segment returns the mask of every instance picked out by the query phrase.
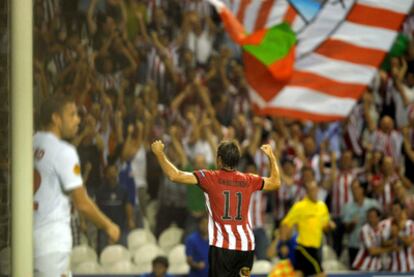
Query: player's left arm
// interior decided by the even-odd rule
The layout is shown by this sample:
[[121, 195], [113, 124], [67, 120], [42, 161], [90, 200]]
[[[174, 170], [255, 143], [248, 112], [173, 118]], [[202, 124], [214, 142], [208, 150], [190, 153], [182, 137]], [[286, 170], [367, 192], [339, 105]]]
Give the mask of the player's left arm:
[[175, 165], [171, 163], [167, 157], [164, 152], [164, 145], [161, 140], [156, 140], [151, 144], [151, 148], [153, 152], [157, 158], [164, 173], [172, 182], [177, 183], [188, 185], [194, 185], [198, 183], [198, 182], [194, 174], [189, 172], [179, 170]]
[[279, 188], [281, 184], [280, 177], [280, 173], [277, 161], [272, 149], [272, 147], [268, 144], [266, 144], [261, 146], [261, 150], [266, 154], [269, 160], [270, 171], [270, 175], [269, 177], [265, 177], [263, 178], [264, 182], [264, 186], [263, 189], [266, 190], [275, 190]]

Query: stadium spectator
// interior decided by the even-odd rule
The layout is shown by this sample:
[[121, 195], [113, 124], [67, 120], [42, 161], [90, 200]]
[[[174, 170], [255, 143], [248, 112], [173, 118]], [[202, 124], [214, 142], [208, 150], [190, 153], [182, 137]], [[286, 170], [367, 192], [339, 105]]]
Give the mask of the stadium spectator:
[[315, 140], [312, 136], [308, 135], [303, 138], [303, 144], [304, 154], [301, 158], [304, 165], [312, 168], [314, 172], [315, 181], [320, 182], [322, 178], [320, 170], [320, 155], [318, 151], [317, 150], [317, 146]]
[[337, 171], [336, 160], [335, 158], [331, 159], [332, 167], [332, 185], [330, 193], [331, 205], [331, 216], [332, 216], [337, 228], [333, 232], [333, 244], [337, 257], [340, 257], [342, 252], [342, 244], [343, 238], [345, 231], [343, 220], [343, 209], [348, 203], [352, 202], [353, 196], [351, 185], [356, 177], [356, 173], [353, 167], [353, 156], [351, 151], [344, 151], [340, 159], [340, 163]]
[[378, 129], [371, 134], [369, 140], [371, 150], [382, 152], [387, 156], [391, 156], [395, 162], [394, 166], [401, 162], [401, 155], [402, 145], [403, 139], [401, 134], [398, 130], [394, 129], [394, 120], [389, 116], [385, 116], [381, 118], [380, 123], [379, 129]]
[[[158, 236], [173, 223], [184, 230], [187, 219], [186, 200], [186, 188], [178, 184], [166, 176], [163, 176], [163, 181], [161, 184], [159, 191], [158, 200], [160, 205], [157, 213], [155, 235]], [[172, 157], [172, 162], [176, 163], [179, 168], [184, 168], [188, 163], [187, 156], [185, 155], [183, 147], [179, 138], [179, 131], [176, 126], [171, 126], [169, 132], [171, 139], [171, 143], [166, 150], [169, 156]]]
[[413, 255], [414, 235], [414, 222], [407, 218], [404, 205], [396, 199], [392, 205], [391, 216], [380, 223], [381, 234], [384, 246], [388, 247], [392, 247], [393, 251], [391, 253], [391, 261], [388, 268], [386, 264], [385, 269], [395, 272], [409, 272], [414, 270], [414, 259]]
[[373, 180], [371, 184], [374, 198], [378, 200], [381, 205], [382, 210], [385, 215], [389, 215], [391, 211], [391, 207], [394, 199], [395, 192], [395, 188], [400, 181], [400, 179], [394, 168], [393, 158], [390, 156], [384, 156], [382, 160], [381, 174], [377, 178], [376, 180]]
[[[190, 234], [198, 229], [198, 223], [202, 218], [206, 212], [206, 208], [204, 202], [204, 193], [199, 187], [195, 186], [187, 186], [187, 199], [186, 197], [187, 204], [188, 216], [185, 233]], [[194, 159], [193, 166], [190, 164], [184, 169], [190, 172], [195, 170], [199, 170], [205, 168], [210, 169], [214, 169], [214, 164], [207, 164], [206, 161], [205, 156], [201, 154], [197, 154]]]
[[304, 188], [296, 178], [294, 161], [292, 157], [287, 157], [281, 160], [282, 170], [282, 178], [281, 176], [282, 186], [276, 191], [274, 214], [275, 212], [276, 226], [274, 227], [279, 227], [280, 223], [291, 207], [294, 203], [302, 199], [305, 194]]
[[366, 212], [367, 222], [360, 229], [361, 242], [358, 251], [352, 264], [352, 268], [356, 270], [365, 271], [371, 271], [375, 272], [383, 270], [382, 258], [382, 254], [388, 253], [392, 250], [391, 246], [386, 247], [382, 246], [381, 230], [379, 225], [381, 217], [381, 213], [379, 209], [375, 207], [370, 207]]
[[[348, 244], [349, 266], [351, 268], [359, 250], [362, 242], [360, 234], [361, 229], [366, 222], [367, 211], [373, 208], [380, 210], [380, 204], [376, 200], [372, 199], [366, 197], [364, 193], [364, 189], [356, 178], [352, 183], [351, 188], [353, 199], [343, 207], [341, 215], [343, 222], [345, 231], [348, 236]], [[334, 237], [335, 240], [339, 238]]]
[[88, 191], [88, 195], [94, 196], [101, 183], [102, 160], [104, 147], [104, 142], [101, 136], [97, 131], [96, 124], [96, 119], [92, 115], [88, 114], [84, 118], [84, 128], [76, 138], [74, 142], [78, 149], [81, 163], [83, 171], [90, 167], [88, 176], [85, 180], [85, 185]]
[[128, 200], [129, 204], [130, 204], [133, 211], [133, 215], [134, 221], [129, 224], [129, 228], [132, 229], [135, 227], [143, 227], [143, 221], [141, 217], [141, 212], [138, 205], [139, 205], [137, 197], [138, 193], [136, 192], [136, 188], [134, 180], [131, 175], [131, 165], [130, 161], [124, 161], [120, 166], [118, 178], [120, 187], [121, 187], [127, 192]]
[[414, 195], [410, 193], [409, 192], [401, 183], [400, 183], [396, 185], [395, 190], [395, 199], [402, 203], [404, 205], [406, 214], [407, 214], [407, 219], [414, 220]]
[[[261, 195], [262, 191], [258, 191], [253, 193], [250, 204], [250, 215], [252, 219], [253, 234], [255, 238], [255, 242], [256, 246], [255, 251], [255, 257], [259, 260], [267, 259], [266, 251], [270, 243], [268, 238], [264, 227], [264, 223], [266, 204], [266, 199], [261, 199], [267, 197], [266, 195]], [[246, 164], [245, 172], [254, 174], [258, 174], [256, 164], [253, 162]]]
[[[127, 190], [120, 186], [118, 177], [119, 173], [116, 165], [110, 163], [105, 170], [105, 178], [104, 184], [98, 191], [96, 195], [96, 202], [105, 215], [106, 215], [120, 226], [121, 232], [120, 244], [127, 246], [126, 245], [126, 238], [129, 230], [133, 229], [135, 226], [135, 222], [133, 208], [128, 196]], [[110, 237], [101, 231], [98, 231], [98, 252], [100, 252], [109, 244], [113, 243]]]
[[316, 128], [315, 133], [315, 137], [316, 143], [319, 148], [322, 143], [326, 143], [329, 150], [335, 152], [337, 157], [340, 157], [341, 152], [340, 150], [340, 146], [341, 132], [340, 134], [341, 127], [339, 122], [335, 122], [330, 124], [324, 123], [320, 123]]
[[128, 193], [129, 201], [133, 207], [137, 227], [143, 227], [143, 217], [145, 214], [145, 210], [147, 200], [146, 189], [146, 159], [144, 142], [144, 125], [139, 120], [134, 124], [130, 124], [127, 129], [127, 133], [120, 155], [120, 164], [119, 178], [120, 184]]
[[189, 235], [185, 240], [185, 246], [186, 250], [187, 262], [190, 267], [189, 277], [200, 277], [202, 276], [207, 277], [209, 272], [208, 267], [209, 244], [208, 239], [208, 218], [206, 214], [198, 218], [198, 226], [197, 230]]

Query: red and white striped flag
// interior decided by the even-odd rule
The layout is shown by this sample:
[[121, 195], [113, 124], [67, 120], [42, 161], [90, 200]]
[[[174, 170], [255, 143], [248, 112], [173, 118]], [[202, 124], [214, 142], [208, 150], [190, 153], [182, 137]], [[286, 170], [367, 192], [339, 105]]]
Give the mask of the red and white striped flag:
[[[414, 0], [328, 0], [313, 19], [307, 20], [286, 0], [227, 0], [226, 4], [244, 25], [247, 32], [275, 25], [284, 21], [288, 21], [297, 34], [298, 42], [296, 50], [295, 68], [291, 80], [286, 84], [280, 84], [270, 76], [260, 64], [250, 64], [249, 68], [256, 68], [255, 72], [246, 72], [246, 77], [251, 87], [251, 98], [259, 114], [265, 114], [276, 115], [314, 121], [328, 121], [339, 120], [347, 117], [353, 107], [372, 80], [385, 56], [390, 49], [405, 18], [412, 6]], [[254, 63], [255, 61], [244, 59], [245, 63]]]

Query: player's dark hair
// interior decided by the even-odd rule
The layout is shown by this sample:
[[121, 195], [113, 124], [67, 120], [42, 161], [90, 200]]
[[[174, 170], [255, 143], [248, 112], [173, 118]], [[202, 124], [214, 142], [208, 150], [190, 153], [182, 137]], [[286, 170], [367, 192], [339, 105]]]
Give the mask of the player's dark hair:
[[224, 167], [235, 168], [238, 164], [241, 155], [239, 145], [237, 141], [235, 140], [224, 140], [226, 141], [221, 141], [218, 147], [217, 152], [217, 157], [220, 157]]
[[39, 120], [40, 126], [41, 128], [45, 128], [49, 126], [52, 122], [52, 115], [55, 113], [60, 113], [62, 112], [64, 107], [69, 103], [74, 103], [74, 100], [71, 98], [60, 94], [56, 94], [44, 100], [39, 111]]

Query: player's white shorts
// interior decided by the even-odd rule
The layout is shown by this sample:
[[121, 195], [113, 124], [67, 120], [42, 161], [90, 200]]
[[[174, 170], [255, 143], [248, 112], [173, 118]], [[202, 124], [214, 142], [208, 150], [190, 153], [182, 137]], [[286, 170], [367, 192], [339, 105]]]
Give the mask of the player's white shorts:
[[58, 252], [40, 256], [35, 258], [34, 263], [34, 277], [59, 277], [64, 276], [69, 277], [71, 276], [69, 268], [70, 252]]

